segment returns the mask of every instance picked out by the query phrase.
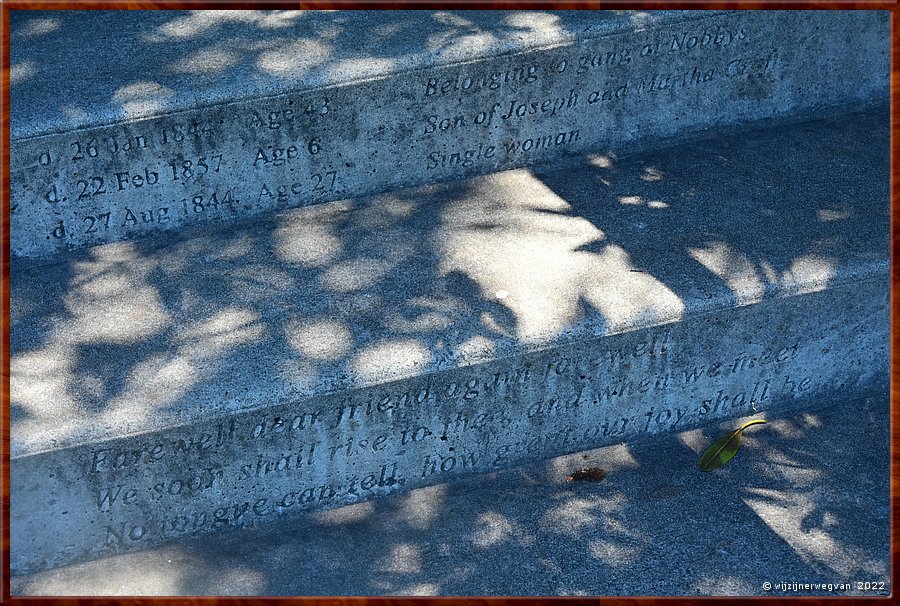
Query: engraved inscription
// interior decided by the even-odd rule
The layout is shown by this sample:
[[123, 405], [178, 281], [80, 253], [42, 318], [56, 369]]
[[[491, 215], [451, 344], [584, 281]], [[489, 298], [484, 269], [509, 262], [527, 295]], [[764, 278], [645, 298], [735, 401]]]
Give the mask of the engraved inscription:
[[324, 89], [211, 106], [177, 116], [154, 118], [81, 131], [77, 136], [50, 135], [13, 142], [12, 190], [13, 252], [33, 256], [208, 222], [239, 220], [266, 212], [552, 160], [575, 154], [630, 145], [640, 140], [708, 126], [703, 120], [720, 122], [768, 117], [777, 103], [780, 112], [797, 92], [792, 71], [783, 69], [785, 62], [820, 62], [811, 46], [819, 42], [812, 30], [803, 43], [767, 36], [763, 17], [714, 14], [685, 22], [588, 39], [572, 45], [413, 71]]
[[[722, 420], [767, 411], [787, 411], [796, 403], [815, 403], [836, 393], [853, 398], [869, 393], [872, 385], [859, 381], [861, 366], [875, 367], [878, 349], [870, 339], [850, 340], [838, 358], [821, 346], [821, 337], [847, 329], [808, 310], [831, 309], [829, 292], [727, 310], [715, 318], [706, 315], [681, 322], [557, 346], [549, 350], [411, 377], [398, 381], [275, 404], [185, 426], [46, 453], [17, 460], [17, 474], [34, 463], [43, 474], [19, 475], [16, 494], [54, 495], [47, 502], [47, 516], [65, 516], [63, 559], [117, 553], [178, 537], [282, 521], [303, 511], [335, 507], [390, 493], [624, 441], [643, 435], [692, 429]], [[18, 545], [31, 545], [35, 522], [29, 517], [12, 525]], [[58, 558], [60, 540], [39, 547], [34, 558]], [[869, 314], [884, 315], [880, 297]], [[835, 364], [821, 364], [826, 353]], [[836, 295], [845, 301], [846, 287]], [[33, 478], [43, 478], [35, 489]]]
[[[671, 364], [672, 331], [665, 328], [646, 331], [644, 338], [621, 341], [617, 347], [594, 349], [564, 348], [558, 352], [496, 368], [463, 370], [390, 386], [234, 417], [211, 428], [135, 448], [96, 448], [89, 457], [88, 472], [102, 479], [95, 496], [98, 513], [125, 515], [128, 523], [109, 526], [105, 545], [120, 545], [125, 542], [203, 532], [227, 526], [245, 526], [287, 512], [352, 502], [405, 486], [438, 481], [443, 477], [508, 467], [521, 460], [582, 449], [643, 434], [693, 427], [719, 417], [749, 414], [780, 399], [800, 397], [813, 388], [813, 377], [791, 368], [803, 350], [799, 339], [776, 347], [755, 346], [702, 364]], [[146, 500], [174, 513], [152, 520], [129, 515]], [[151, 472], [156, 479], [148, 485], [136, 479]]]
[[[667, 431], [685, 430], [728, 418], [781, 409], [825, 394], [858, 395], [868, 388], [859, 377], [875, 375], [873, 337], [845, 339], [846, 349], [822, 365], [822, 341], [849, 329], [819, 313], [846, 301], [847, 286], [836, 283], [821, 293], [765, 301], [671, 324], [575, 342], [564, 342], [472, 366], [442, 367], [396, 381], [298, 397], [295, 386], [277, 379], [239, 401], [225, 392], [216, 418], [189, 419], [187, 425], [24, 455], [13, 464], [15, 491], [46, 508], [41, 517], [13, 510], [17, 563], [19, 567], [128, 550], [171, 538], [282, 519], [301, 511], [339, 506], [410, 488]], [[823, 53], [817, 17], [796, 17], [796, 38], [769, 36], [764, 13], [711, 14], [668, 25], [602, 35], [553, 48], [525, 51], [449, 65], [432, 65], [358, 82], [218, 104], [167, 115], [12, 141], [12, 251], [35, 256], [167, 230], [251, 217], [265, 212], [500, 169], [622, 146], [637, 140], [761, 118], [809, 104], [809, 97], [795, 96], [799, 82], [842, 59]], [[863, 77], [853, 74], [833, 85], [833, 104], [850, 99]], [[35, 529], [49, 519], [60, 519], [50, 540]], [[785, 330], [771, 328], [775, 312], [786, 317]], [[820, 296], [814, 312], [801, 301]]]
[[[687, 91], [719, 79], [747, 75], [751, 69], [761, 72], [773, 69], [777, 54], [777, 48], [764, 60], [744, 58], [734, 59], [727, 64], [710, 67], [699, 63], [674, 71], [652, 71], [648, 64], [658, 65], [657, 57], [695, 49], [694, 56], [701, 52], [713, 52], [748, 39], [750, 32], [746, 27], [733, 30], [717, 26], [692, 34], [682, 32], [659, 36], [655, 43], [634, 42], [631, 46], [612, 45], [611, 49], [578, 56], [569, 55], [546, 62], [516, 67], [507, 72], [489, 74], [467, 73], [439, 81], [433, 77], [426, 80], [424, 96], [474, 92], [488, 88], [502, 94], [510, 81], [532, 84], [539, 80], [555, 84], [570, 83], [571, 88], [555, 96], [537, 98], [516, 96], [470, 113], [445, 116], [434, 114], [426, 116], [423, 135], [452, 135], [462, 130], [475, 129], [487, 134], [497, 127], [512, 129], [527, 121], [550, 122], [565, 121], [568, 114], [594, 111], [593, 106], [634, 98], [638, 104], [642, 97], [668, 90]], [[507, 160], [529, 154], [553, 152], [555, 148], [581, 139], [579, 129], [555, 133], [541, 133], [534, 137], [502, 140], [500, 157]], [[445, 153], [433, 151], [426, 155], [428, 170], [458, 166], [467, 168], [493, 157], [497, 147], [480, 145], [475, 149]]]

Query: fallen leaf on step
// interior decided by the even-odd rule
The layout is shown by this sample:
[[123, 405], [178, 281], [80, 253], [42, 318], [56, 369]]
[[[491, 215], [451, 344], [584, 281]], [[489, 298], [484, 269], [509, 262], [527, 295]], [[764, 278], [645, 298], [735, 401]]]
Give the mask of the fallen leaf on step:
[[607, 474], [606, 470], [599, 468], [585, 468], [574, 471], [567, 477], [566, 481], [585, 481], [600, 482], [605, 478]]
[[744, 424], [744, 425], [730, 433], [719, 438], [702, 453], [699, 463], [700, 470], [706, 472], [712, 471], [722, 466], [734, 457], [739, 449], [743, 431], [751, 425], [767, 423], [765, 420], [754, 420]]

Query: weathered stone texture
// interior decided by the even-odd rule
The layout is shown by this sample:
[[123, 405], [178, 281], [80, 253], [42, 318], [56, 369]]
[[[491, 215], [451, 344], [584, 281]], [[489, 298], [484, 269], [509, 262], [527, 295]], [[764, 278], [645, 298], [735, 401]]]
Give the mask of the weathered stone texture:
[[12, 141], [12, 252], [17, 255], [43, 256], [70, 248], [120, 240], [194, 224], [228, 222], [271, 211], [556, 160], [588, 151], [621, 151], [723, 127], [743, 125], [766, 118], [793, 119], [832, 107], [888, 97], [888, 14], [860, 11], [764, 12], [690, 13], [661, 25], [579, 39], [558, 46], [485, 57], [473, 52], [466, 62], [432, 67], [424, 59], [413, 69], [325, 87], [314, 87], [270, 97], [238, 98], [214, 105], [197, 107], [137, 120], [117, 120], [113, 124], [24, 137]]

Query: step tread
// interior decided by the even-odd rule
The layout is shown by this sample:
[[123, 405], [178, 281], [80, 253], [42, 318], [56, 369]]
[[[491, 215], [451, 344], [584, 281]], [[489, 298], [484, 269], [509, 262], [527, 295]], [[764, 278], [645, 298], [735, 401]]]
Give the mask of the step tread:
[[81, 250], [49, 266], [13, 263], [11, 281], [11, 440], [13, 457], [91, 441], [140, 433], [294, 399], [484, 362], [587, 338], [675, 321], [691, 314], [757, 302], [763, 298], [820, 290], [829, 284], [888, 276], [889, 125], [886, 107], [860, 113], [693, 143], [622, 159], [594, 155], [574, 167], [540, 172], [520, 170], [305, 208], [245, 227], [193, 232], [191, 238], [156, 237]]
[[[463, 14], [438, 11], [71, 11], [60, 12], [16, 11], [11, 13], [11, 124], [12, 140], [185, 110], [200, 106], [381, 77], [394, 73], [553, 46], [634, 29], [635, 17], [623, 11], [512, 11], [467, 11]], [[679, 11], [655, 11], [637, 16], [640, 27], [657, 27], [686, 17]], [[708, 18], [720, 10], [687, 18]], [[55, 83], [50, 95], [45, 82]]]
[[[869, 402], [841, 402], [824, 410], [817, 406], [792, 415], [767, 415], [769, 423], [746, 433], [740, 452], [728, 465], [709, 475], [697, 471], [697, 458], [704, 447], [748, 418], [567, 456], [511, 470], [416, 490], [384, 499], [317, 513], [306, 519], [212, 537], [184, 539], [150, 549], [10, 578], [12, 595], [776, 595], [789, 591], [765, 591], [763, 583], [852, 583], [853, 587], [839, 595], [874, 595], [857, 587], [854, 579], [887, 584], [877, 595], [890, 592], [890, 443], [887, 393]], [[567, 474], [582, 467], [602, 467], [608, 473], [601, 482], [565, 482]], [[801, 593], [836, 595], [823, 587]]]
[[[279, 13], [273, 12], [91, 13], [23, 13], [12, 23], [10, 248], [15, 257], [48, 258], [81, 248], [206, 225], [240, 224], [278, 211], [529, 166], [545, 165], [595, 152], [626, 154], [769, 122], [794, 123], [842, 113], [844, 107], [887, 103], [889, 96], [888, 14], [871, 11], [709, 12], [499, 12]], [[852, 36], [866, 52], [847, 53], [845, 41]]]

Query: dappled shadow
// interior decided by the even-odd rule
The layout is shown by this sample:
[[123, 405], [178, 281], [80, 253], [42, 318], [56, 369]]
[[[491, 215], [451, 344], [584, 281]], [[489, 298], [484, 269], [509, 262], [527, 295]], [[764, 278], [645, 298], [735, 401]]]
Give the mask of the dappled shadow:
[[[293, 210], [254, 224], [189, 231], [176, 239], [150, 238], [78, 251], [49, 267], [18, 262], [13, 266], [11, 376], [13, 454], [159, 428], [465, 366], [685, 318], [686, 314], [760, 302], [764, 297], [824, 290], [839, 268], [866, 268], [887, 258], [887, 124], [877, 112], [688, 146], [627, 159], [596, 155], [563, 172], [511, 171], [470, 180]], [[426, 548], [415, 533], [372, 541], [365, 527], [340, 527], [348, 543], [359, 547], [366, 580], [359, 593], [457, 593], [476, 571], [495, 567], [492, 585], [497, 593], [517, 593], [535, 570], [554, 570], [554, 581], [534, 589], [538, 593], [616, 592], [607, 584], [592, 583], [600, 570], [612, 576], [641, 561], [647, 575], [666, 566], [652, 557], [653, 522], [636, 519], [636, 500], [678, 498], [681, 511], [689, 500], [690, 484], [658, 484], [639, 494], [610, 482], [593, 490], [579, 487], [540, 495], [552, 505], [539, 515], [508, 510], [491, 495], [466, 500], [471, 509], [454, 521], [453, 535], [467, 538], [468, 559], [461, 559], [452, 542]], [[794, 523], [813, 540], [793, 539], [779, 556], [801, 568], [826, 560], [819, 532], [853, 550], [853, 539], [833, 532], [825, 515], [830, 497], [804, 493], [789, 476], [774, 476], [745, 489], [740, 508], [732, 496], [725, 517], [695, 523], [743, 524], [785, 507], [804, 513]], [[709, 545], [709, 560], [677, 567], [675, 592], [752, 591], [743, 579], [766, 554], [758, 550], [737, 568]], [[826, 467], [813, 453], [783, 447], [784, 458], [806, 469]], [[860, 163], [836, 177], [814, 182], [806, 178], [835, 168], [831, 154]], [[251, 579], [254, 592], [266, 592], [266, 567], [232, 568]], [[550, 547], [584, 556], [585, 567], [574, 571], [557, 562]], [[323, 553], [314, 558], [324, 575], [337, 576], [346, 564]], [[674, 450], [666, 460], [694, 465], [695, 452]], [[186, 591], [214, 591], [203, 579], [185, 580]], [[585, 542], [578, 531], [589, 525], [604, 532]], [[634, 456], [636, 468], [651, 467], [652, 455]], [[505, 562], [519, 559], [532, 563], [510, 572]], [[681, 539], [688, 547], [696, 534], [686, 525]], [[552, 546], [539, 541], [540, 531], [553, 535]], [[439, 504], [430, 526], [442, 523]]]
[[753, 474], [740, 493], [742, 501], [805, 562], [819, 573], [837, 578], [863, 578], [866, 568], [885, 580], [888, 575], [888, 564], [873, 555], [870, 544], [861, 541], [854, 524], [848, 523], [849, 514], [872, 502], [878, 504], [865, 516], [873, 526], [887, 527], [889, 523], [889, 505], [878, 497], [889, 487], [888, 455], [885, 428], [886, 412], [883, 407], [870, 401], [848, 403], [847, 424], [856, 423], [864, 436], [847, 448], [855, 448], [855, 453], [839, 448], [838, 452], [855, 460], [870, 459], [872, 463], [869, 469], [836, 463], [826, 448], [809, 448], [801, 443], [804, 433], [823, 431], [823, 420], [818, 413], [805, 413], [793, 419], [787, 419], [772, 428], [779, 436], [773, 437], [759, 460], [753, 464]]
[[[640, 162], [625, 162], [623, 171], [612, 153], [591, 156], [576, 180], [561, 172], [536, 175], [571, 206], [571, 212], [591, 221], [607, 237], [587, 250], [598, 253], [610, 246], [624, 249], [635, 269], [660, 278], [683, 301], [694, 299], [698, 286], [715, 298], [723, 297], [741, 305], [759, 302], [767, 293], [800, 294], [825, 289], [839, 263], [848, 261], [845, 251], [854, 250], [860, 261], [878, 254], [886, 245], [887, 206], [881, 205], [873, 214], [868, 202], [885, 196], [885, 189], [856, 189], [836, 170], [820, 171], [823, 161], [841, 168], [873, 143], [869, 136], [850, 136], [822, 141], [816, 134], [822, 123], [811, 123], [780, 132], [762, 131], [731, 140], [710, 153], [707, 142], [702, 141], [655, 154]], [[833, 129], [848, 128], [844, 117], [825, 121]], [[773, 153], [754, 155], [747, 151], [767, 145]], [[879, 171], [885, 171], [888, 154], [879, 155]]]
[[[861, 595], [859, 590], [765, 591], [762, 583], [850, 583], [856, 580], [889, 581], [889, 447], [886, 398], [867, 402], [847, 401], [825, 409], [775, 419], [747, 434], [739, 455], [725, 467], [706, 475], [697, 469], [698, 452], [737, 422], [555, 459], [547, 463], [425, 488], [404, 494], [314, 514], [305, 520], [278, 524], [277, 530], [237, 531], [101, 561], [66, 567], [13, 581], [13, 594], [371, 595]], [[582, 466], [603, 466], [609, 473], [601, 483], [564, 482], [567, 472]]]
[[[12, 125], [14, 136], [22, 122], [42, 123], [48, 128], [61, 124], [85, 124], [100, 117], [134, 118], [193, 105], [200, 99], [209, 102], [229, 100], [241, 95], [273, 94], [301, 88], [345, 82], [428, 65], [444, 64], [469, 59], [472, 53], [504, 54], [533, 45], [569, 43], [573, 32], [589, 35], [593, 30], [634, 27], [628, 14], [524, 11], [245, 11], [11, 11], [11, 40]], [[95, 73], [98, 65], [127, 66], [127, 76]], [[103, 36], [103, 46], [71, 44], [88, 33]], [[102, 62], [97, 52], [114, 55]], [[48, 93], [47, 77], [53, 80], [53, 89]]]

